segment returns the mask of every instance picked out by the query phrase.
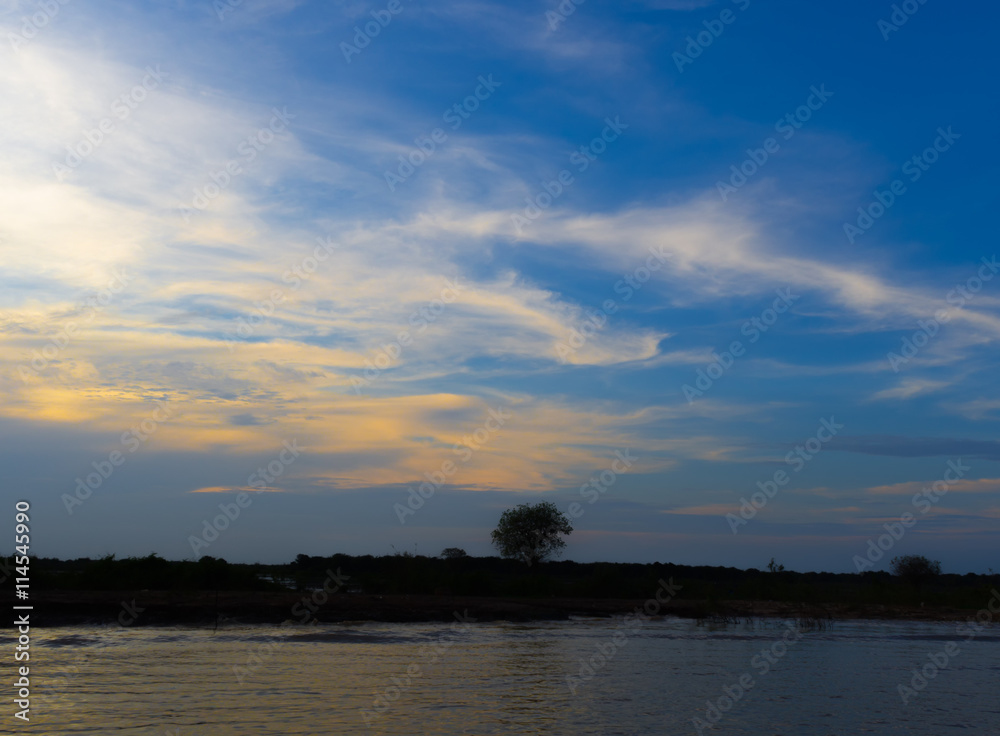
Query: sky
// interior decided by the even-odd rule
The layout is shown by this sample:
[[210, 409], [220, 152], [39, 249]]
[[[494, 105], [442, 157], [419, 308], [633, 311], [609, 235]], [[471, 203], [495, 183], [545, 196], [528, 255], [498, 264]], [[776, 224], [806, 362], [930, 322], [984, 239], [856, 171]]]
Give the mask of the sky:
[[1000, 395], [995, 381], [1000, 320], [996, 227], [998, 8], [989, 4], [674, 0], [470, 2], [249, 0], [118, 2], [0, 0], [0, 195], [0, 413], [5, 507], [30, 502], [33, 554], [66, 558], [110, 554], [284, 562], [299, 554], [437, 554], [447, 546], [486, 556], [501, 512], [520, 503], [550, 501], [573, 519], [565, 559], [764, 567], [772, 557], [792, 570], [884, 570], [894, 555], [923, 554], [958, 574], [1000, 568]]

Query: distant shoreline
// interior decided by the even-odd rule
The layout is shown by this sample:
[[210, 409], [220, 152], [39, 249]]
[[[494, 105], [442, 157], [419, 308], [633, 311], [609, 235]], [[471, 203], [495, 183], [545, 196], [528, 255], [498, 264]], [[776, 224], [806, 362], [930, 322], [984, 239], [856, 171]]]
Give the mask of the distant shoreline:
[[[111, 624], [142, 627], [184, 625], [205, 626], [260, 625], [289, 623], [308, 624], [315, 618], [319, 623], [376, 622], [389, 623], [452, 622], [458, 613], [480, 622], [513, 621], [519, 622], [565, 620], [574, 617], [616, 617], [642, 610], [644, 599], [550, 598], [518, 598], [487, 596], [335, 594], [324, 600], [307, 591], [260, 592], [256, 591], [187, 592], [163, 591], [58, 591], [33, 596], [32, 626], [41, 628]], [[664, 604], [658, 614], [698, 620], [729, 621], [762, 618], [789, 618], [815, 621], [857, 619], [933, 621], [963, 621], [975, 615], [975, 611], [955, 608], [873, 605], [815, 605], [767, 601], [707, 601], [676, 599]]]

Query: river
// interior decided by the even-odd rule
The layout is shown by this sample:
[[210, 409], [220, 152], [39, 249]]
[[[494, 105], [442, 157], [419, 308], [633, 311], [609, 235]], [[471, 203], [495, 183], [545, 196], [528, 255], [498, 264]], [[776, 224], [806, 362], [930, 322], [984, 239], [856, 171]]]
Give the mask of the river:
[[[905, 734], [936, 736], [967, 728], [978, 734], [1000, 734], [1000, 630], [953, 623], [841, 621], [813, 627], [791, 621], [707, 625], [684, 619], [634, 620], [581, 619], [525, 624], [467, 622], [459, 611], [451, 624], [383, 624], [227, 627], [218, 629], [73, 627], [31, 631], [31, 729], [13, 718], [14, 657], [5, 657], [0, 669], [8, 689], [0, 733], [98, 734], [174, 736], [272, 734], [563, 734], [569, 735], [708, 734], [774, 735]], [[5, 632], [4, 651], [13, 652], [15, 641]]]

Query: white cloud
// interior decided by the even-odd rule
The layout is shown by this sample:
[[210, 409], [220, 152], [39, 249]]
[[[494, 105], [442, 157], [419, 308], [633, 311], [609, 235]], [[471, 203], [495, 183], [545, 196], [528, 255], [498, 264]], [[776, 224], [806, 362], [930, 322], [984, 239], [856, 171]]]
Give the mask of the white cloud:
[[934, 392], [952, 385], [949, 381], [936, 381], [914, 378], [905, 378], [900, 381], [897, 386], [877, 392], [872, 396], [872, 400], [901, 399], [908, 399], [918, 395]]

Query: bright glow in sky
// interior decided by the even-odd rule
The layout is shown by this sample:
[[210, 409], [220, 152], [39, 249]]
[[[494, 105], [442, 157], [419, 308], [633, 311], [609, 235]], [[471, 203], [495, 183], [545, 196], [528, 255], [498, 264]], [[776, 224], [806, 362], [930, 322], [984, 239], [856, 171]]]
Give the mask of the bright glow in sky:
[[1000, 543], [1000, 395], [995, 381], [1000, 317], [996, 230], [996, 6], [959, 8], [943, 2], [871, 3], [766, 3], [761, 0], [631, 0], [619, 3], [230, 0], [149, 3], [0, 1], [0, 200], [0, 436], [4, 449], [4, 499], [33, 502], [35, 553], [62, 557], [159, 553], [170, 558], [216, 555], [234, 561], [285, 561], [297, 554], [438, 552], [451, 545], [490, 555], [489, 534], [505, 507], [542, 498], [577, 512], [567, 558], [764, 567], [772, 555], [791, 569], [849, 571], [879, 535], [889, 548], [875, 570], [897, 554], [927, 554], [948, 572], [987, 571]]

